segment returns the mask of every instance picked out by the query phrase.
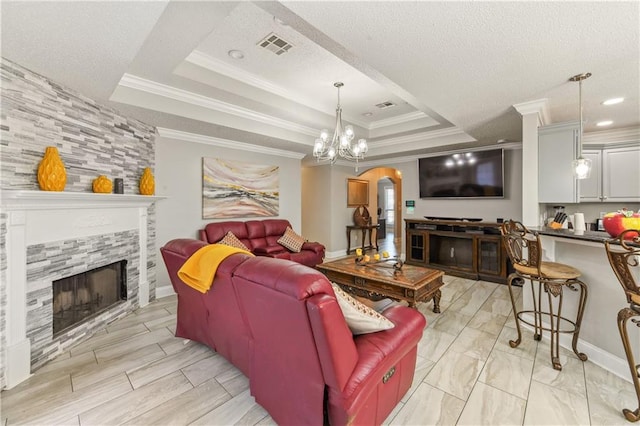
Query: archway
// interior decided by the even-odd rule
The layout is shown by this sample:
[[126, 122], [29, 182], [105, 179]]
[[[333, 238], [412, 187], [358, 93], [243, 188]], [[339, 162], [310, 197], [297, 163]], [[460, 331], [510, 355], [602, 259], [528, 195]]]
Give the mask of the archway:
[[[394, 168], [386, 167], [377, 167], [366, 171], [359, 175], [359, 178], [368, 180], [370, 182], [369, 189], [369, 200], [377, 199], [377, 182], [381, 179], [387, 178], [393, 182], [395, 199], [394, 208], [394, 214], [395, 218], [393, 227], [394, 231], [394, 240], [399, 241], [402, 237], [402, 175], [400, 171]], [[378, 204], [375, 209], [371, 209], [371, 213], [376, 215], [376, 221]]]

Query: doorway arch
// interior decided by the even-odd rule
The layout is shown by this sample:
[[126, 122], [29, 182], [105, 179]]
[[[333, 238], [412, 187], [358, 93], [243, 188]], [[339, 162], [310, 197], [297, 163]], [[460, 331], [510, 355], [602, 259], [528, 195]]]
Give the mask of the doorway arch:
[[[380, 179], [388, 178], [393, 183], [395, 199], [394, 212], [395, 217], [394, 226], [394, 240], [399, 241], [402, 237], [402, 174], [398, 169], [387, 167], [378, 167], [368, 170], [359, 175], [359, 178], [368, 180], [371, 184], [369, 186], [369, 200], [377, 199], [377, 184]], [[378, 205], [376, 205], [376, 209], [371, 209], [376, 212], [376, 220], [377, 218], [377, 211]]]

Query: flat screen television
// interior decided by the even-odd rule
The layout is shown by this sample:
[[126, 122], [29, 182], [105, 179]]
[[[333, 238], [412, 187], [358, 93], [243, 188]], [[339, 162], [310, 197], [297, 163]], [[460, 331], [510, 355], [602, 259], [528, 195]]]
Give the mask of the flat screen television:
[[484, 151], [462, 152], [453, 154], [422, 158], [418, 160], [420, 198], [504, 198], [504, 156], [503, 149], [492, 149]]

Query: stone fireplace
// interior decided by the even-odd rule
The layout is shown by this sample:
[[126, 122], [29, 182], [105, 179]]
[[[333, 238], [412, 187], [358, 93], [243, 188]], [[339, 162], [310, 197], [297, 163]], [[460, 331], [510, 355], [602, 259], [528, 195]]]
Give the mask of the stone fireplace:
[[[149, 275], [155, 272], [155, 253], [148, 253], [148, 244], [153, 238], [149, 231], [149, 215], [153, 214], [154, 202], [163, 197], [120, 194], [104, 194], [9, 190], [3, 190], [1, 200], [6, 213], [6, 283], [6, 385], [10, 388], [29, 377], [30, 373], [74, 344], [87, 338], [107, 324], [148, 303], [152, 296]], [[69, 299], [74, 299], [80, 303], [75, 309], [88, 311], [80, 320], [71, 326], [65, 322], [60, 330], [56, 325], [56, 316], [70, 314]], [[108, 304], [101, 305], [105, 298], [112, 299]], [[71, 297], [71, 287], [75, 288], [76, 294]], [[83, 280], [77, 276], [89, 274]], [[120, 278], [126, 278], [122, 288]], [[62, 287], [55, 289], [61, 281]]]
[[105, 266], [97, 267], [81, 273], [53, 281], [52, 286], [52, 300], [53, 334], [54, 338], [69, 329], [90, 318], [98, 315], [121, 301], [127, 299], [126, 260], [122, 260]]

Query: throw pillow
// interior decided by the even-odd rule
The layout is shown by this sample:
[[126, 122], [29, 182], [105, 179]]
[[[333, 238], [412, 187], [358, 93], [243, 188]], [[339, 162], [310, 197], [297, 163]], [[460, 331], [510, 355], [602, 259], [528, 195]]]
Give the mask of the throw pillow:
[[396, 325], [388, 319], [372, 309], [359, 302], [345, 292], [336, 284], [332, 283], [333, 289], [348, 326], [354, 335], [365, 334], [390, 329]]
[[251, 252], [249, 251], [252, 251], [244, 244], [230, 231], [228, 231], [222, 240], [218, 241], [218, 244], [222, 244], [240, 249]]
[[277, 240], [277, 243], [283, 246], [293, 252], [300, 252], [305, 240], [304, 238], [296, 233], [289, 227], [287, 227], [282, 237]]

